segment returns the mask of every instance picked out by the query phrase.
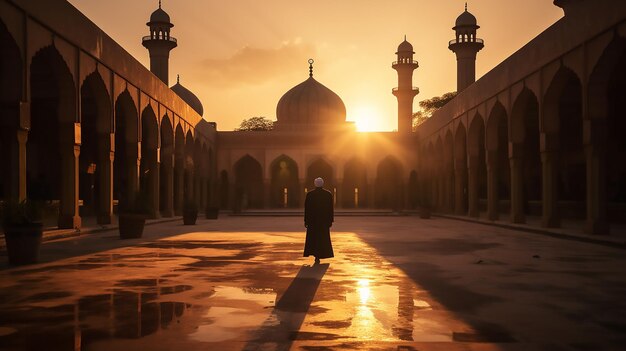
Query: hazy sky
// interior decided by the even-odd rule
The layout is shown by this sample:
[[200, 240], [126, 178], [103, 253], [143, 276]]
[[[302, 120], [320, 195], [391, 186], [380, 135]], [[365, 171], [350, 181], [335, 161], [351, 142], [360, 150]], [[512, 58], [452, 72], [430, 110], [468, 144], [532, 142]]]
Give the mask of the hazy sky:
[[[171, 32], [180, 45], [170, 55], [170, 85], [175, 84], [177, 74], [181, 74], [181, 83], [198, 95], [204, 106], [205, 119], [218, 122], [218, 130], [233, 130], [245, 117], [262, 116], [275, 119], [277, 101], [287, 90], [308, 78], [308, 58], [315, 58], [315, 78], [338, 94], [346, 104], [348, 120], [355, 120], [360, 130], [392, 130], [397, 128], [397, 102], [390, 90], [397, 85], [397, 73], [390, 67], [398, 45], [405, 34], [414, 47], [420, 66], [415, 72], [413, 82], [421, 91], [415, 100], [414, 110], [418, 108], [418, 101], [448, 92], [456, 89], [456, 60], [446, 43], [455, 36], [452, 30], [456, 17], [464, 10], [464, 0], [318, 0], [312, 1], [290, 0], [163, 0], [163, 9], [168, 12], [175, 26]], [[477, 35], [487, 43], [477, 58], [477, 79], [561, 17], [563, 11], [553, 5], [551, 0], [476, 0], [469, 2], [469, 10], [477, 17], [480, 28]], [[158, 0], [68, 0], [148, 68], [149, 54], [141, 44], [141, 37], [148, 34], [147, 22], [151, 13], [158, 7]]]

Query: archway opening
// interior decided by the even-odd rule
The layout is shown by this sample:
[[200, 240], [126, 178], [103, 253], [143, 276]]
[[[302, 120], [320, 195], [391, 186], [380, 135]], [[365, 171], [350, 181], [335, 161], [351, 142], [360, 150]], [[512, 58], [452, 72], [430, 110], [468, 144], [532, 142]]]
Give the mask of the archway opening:
[[[58, 225], [64, 227], [72, 227], [73, 225], [65, 226], [62, 222], [70, 221], [72, 217], [76, 216], [74, 201], [74, 189], [76, 179], [72, 179], [74, 170], [69, 162], [74, 155], [75, 138], [74, 127], [76, 112], [76, 94], [72, 76], [59, 52], [53, 47], [46, 47], [38, 52], [32, 59], [30, 80], [31, 94], [31, 125], [27, 145], [27, 198], [47, 201], [59, 214]], [[49, 226], [56, 226], [52, 215], [45, 224]], [[63, 163], [62, 152], [68, 162]]]
[[148, 204], [147, 208], [150, 217], [154, 218], [158, 216], [159, 186], [159, 169], [158, 154], [159, 134], [157, 118], [152, 107], [148, 106], [143, 111], [141, 117], [142, 133], [140, 169], [140, 188]]
[[522, 162], [518, 165], [520, 180], [522, 183], [522, 190], [521, 199], [524, 216], [541, 216], [542, 182], [542, 171], [540, 145], [539, 106], [536, 96], [529, 90], [525, 88], [518, 97], [513, 106], [511, 121], [511, 140], [514, 158], [519, 158]]
[[402, 168], [398, 160], [391, 156], [388, 156], [380, 162], [377, 168], [376, 189], [376, 197], [375, 199], [376, 207], [381, 208], [386, 208], [395, 210], [399, 210], [403, 208], [403, 195]]
[[347, 162], [344, 167], [344, 174], [342, 188], [342, 199], [343, 197], [342, 206], [345, 208], [362, 208], [367, 207], [368, 195], [368, 190], [366, 166], [361, 160], [354, 158]]
[[174, 189], [173, 182], [173, 156], [174, 150], [173, 129], [168, 116], [166, 114], [161, 121], [161, 128], [160, 132], [161, 138], [160, 159], [161, 163], [160, 167], [159, 188], [159, 208], [162, 215], [168, 217], [174, 215], [171, 212], [173, 208], [173, 193]]
[[79, 160], [79, 197], [82, 202], [80, 209], [81, 216], [89, 216], [98, 215], [98, 222], [102, 224], [110, 223], [111, 206], [110, 202], [111, 192], [110, 184], [111, 178], [111, 165], [110, 154], [111, 150], [110, 137], [112, 121], [111, 104], [109, 96], [103, 81], [98, 73], [92, 73], [85, 80], [81, 89], [81, 136], [82, 142]]
[[138, 188], [138, 167], [137, 163], [138, 157], [138, 116], [135, 104], [129, 92], [125, 91], [117, 98], [115, 106], [115, 148], [114, 171], [114, 202], [117, 203], [117, 210], [131, 204], [137, 194]]
[[250, 155], [247, 155], [238, 160], [234, 167], [235, 175], [235, 210], [244, 210], [248, 208], [263, 208], [263, 175], [262, 168], [259, 162]]
[[281, 155], [271, 163], [271, 169], [270, 199], [272, 207], [279, 208], [285, 207], [294, 208], [299, 206], [300, 198], [298, 166], [295, 161], [286, 155]]
[[468, 185], [467, 172], [467, 144], [466, 146], [467, 139], [465, 127], [461, 124], [460, 124], [456, 131], [454, 148], [455, 168], [455, 211], [457, 215], [467, 214], [468, 208], [468, 193], [467, 189]]

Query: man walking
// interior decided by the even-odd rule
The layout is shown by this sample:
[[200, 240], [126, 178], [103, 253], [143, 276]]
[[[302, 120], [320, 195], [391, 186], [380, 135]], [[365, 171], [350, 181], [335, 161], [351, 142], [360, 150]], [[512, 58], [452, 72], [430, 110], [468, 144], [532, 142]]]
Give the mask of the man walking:
[[330, 236], [330, 228], [334, 220], [333, 199], [333, 195], [327, 190], [323, 188], [324, 182], [323, 178], [315, 178], [314, 183], [316, 188], [306, 194], [304, 223], [307, 229], [305, 246], [303, 256], [307, 257], [311, 255], [315, 257], [315, 263], [319, 263], [321, 259], [334, 257]]

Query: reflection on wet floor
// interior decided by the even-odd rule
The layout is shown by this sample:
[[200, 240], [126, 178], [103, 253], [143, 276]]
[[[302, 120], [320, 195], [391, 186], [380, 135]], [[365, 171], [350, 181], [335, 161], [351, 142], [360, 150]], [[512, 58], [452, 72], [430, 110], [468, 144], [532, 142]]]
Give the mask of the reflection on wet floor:
[[212, 232], [187, 234], [144, 244], [51, 263], [0, 272], [0, 340], [3, 350], [166, 350], [175, 348], [229, 350], [286, 350], [297, 342], [329, 345], [373, 341], [399, 342], [406, 341], [431, 342], [452, 342], [455, 338], [472, 337], [474, 331], [438, 305], [428, 294], [353, 233], [333, 233], [336, 258], [326, 264], [311, 265], [301, 257], [301, 233], [227, 233]]

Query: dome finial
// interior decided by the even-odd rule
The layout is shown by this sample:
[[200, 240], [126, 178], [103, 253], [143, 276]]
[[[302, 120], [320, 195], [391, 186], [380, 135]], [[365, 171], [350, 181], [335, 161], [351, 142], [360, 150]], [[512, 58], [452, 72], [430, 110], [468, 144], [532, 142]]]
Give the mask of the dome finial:
[[404, 41], [406, 41], [407, 40], [406, 35], [405, 33], [404, 37]]
[[314, 61], [313, 59], [309, 59], [308, 61], [309, 65], [309, 76], [312, 77], [313, 77], [313, 65]]
[[466, 1], [465, 3], [465, 10], [467, 13], [468, 9], [468, 5]]
[[161, 0], [159, 0], [159, 9], [161, 9]]
[[180, 82], [180, 76], [181, 75], [177, 74], [177, 84], [181, 83]]

